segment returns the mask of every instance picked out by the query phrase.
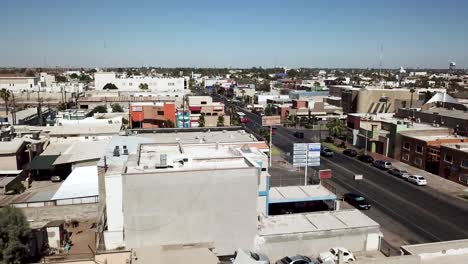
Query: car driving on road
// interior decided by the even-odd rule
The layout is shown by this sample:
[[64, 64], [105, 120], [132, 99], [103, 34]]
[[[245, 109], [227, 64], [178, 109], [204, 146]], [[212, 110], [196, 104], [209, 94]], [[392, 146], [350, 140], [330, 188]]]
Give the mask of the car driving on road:
[[371, 208], [371, 206], [367, 200], [361, 195], [353, 193], [346, 193], [344, 196], [344, 200], [356, 208], [362, 210], [367, 210]]
[[293, 133], [294, 137], [302, 139], [303, 137], [304, 139], [304, 133], [302, 132], [297, 131]]
[[388, 173], [390, 173], [392, 175], [402, 178], [406, 179], [410, 176], [408, 172], [405, 170], [397, 168], [393, 168], [388, 171]]
[[321, 155], [325, 157], [333, 157], [334, 153], [333, 151], [328, 148], [322, 148], [320, 152]]
[[427, 185], [427, 181], [426, 180], [423, 176], [415, 175], [411, 175], [406, 179], [410, 182], [419, 186]]
[[343, 152], [343, 154], [348, 156], [353, 157], [357, 156], [357, 152], [353, 149], [345, 149]]

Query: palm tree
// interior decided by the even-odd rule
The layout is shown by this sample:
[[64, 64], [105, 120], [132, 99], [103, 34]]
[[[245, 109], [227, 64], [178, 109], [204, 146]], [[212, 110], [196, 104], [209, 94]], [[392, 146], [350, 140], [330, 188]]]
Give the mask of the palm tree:
[[334, 118], [329, 121], [326, 126], [328, 128], [330, 135], [331, 135], [336, 138], [342, 135], [344, 131], [344, 126], [343, 122], [339, 119], [338, 118]]
[[6, 116], [7, 114], [7, 117], [9, 112], [8, 103], [11, 96], [11, 92], [8, 90], [4, 88], [0, 90], [0, 98], [5, 101]]
[[413, 95], [416, 90], [413, 88], [411, 88], [410, 91], [411, 95], [410, 108], [412, 108], [413, 102]]

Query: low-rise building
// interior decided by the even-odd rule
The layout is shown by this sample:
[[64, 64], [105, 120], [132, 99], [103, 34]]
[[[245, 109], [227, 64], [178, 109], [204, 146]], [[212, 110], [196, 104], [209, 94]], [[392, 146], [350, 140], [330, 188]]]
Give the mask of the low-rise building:
[[440, 171], [441, 159], [446, 158], [441, 155], [441, 144], [451, 144], [465, 142], [467, 139], [461, 136], [455, 135], [448, 129], [445, 131], [436, 130], [414, 131], [405, 131], [400, 133], [401, 137], [401, 144], [399, 160], [412, 166], [425, 170], [434, 174], [439, 174]]
[[131, 103], [130, 108], [130, 115], [131, 119], [130, 126], [132, 128], [155, 128], [174, 127], [176, 124], [176, 107], [174, 102], [146, 102], [144, 103], [141, 102], [137, 103]]
[[4, 141], [0, 142], [0, 170], [22, 170], [24, 165], [29, 162], [29, 154], [26, 150], [26, 145], [27, 145], [25, 141], [21, 139], [15, 139], [10, 141]]
[[117, 76], [115, 72], [96, 72], [94, 75], [95, 90], [104, 90], [106, 85], [110, 83], [116, 86], [118, 91], [144, 91], [146, 90], [160, 93], [160, 95], [166, 95], [165, 92], [168, 95], [175, 94], [185, 94], [187, 87], [186, 83], [184, 78], [161, 78], [145, 76], [132, 76], [134, 77]]
[[[230, 122], [230, 117], [227, 115], [225, 115], [225, 107], [223, 103], [217, 102], [213, 102], [212, 97], [208, 96], [188, 96], [188, 107], [190, 111], [190, 117], [191, 127], [199, 127], [203, 121], [199, 120], [205, 120], [203, 126], [207, 127], [224, 126], [229, 126]], [[220, 125], [219, 121], [223, 121]]]
[[0, 89], [6, 89], [14, 92], [27, 91], [32, 91], [37, 90], [39, 86], [39, 82], [40, 78], [36, 77], [19, 76], [13, 75], [1, 75], [0, 78]]
[[450, 180], [467, 185], [468, 185], [468, 142], [463, 143], [447, 144], [442, 144], [440, 147], [440, 158], [439, 175]]

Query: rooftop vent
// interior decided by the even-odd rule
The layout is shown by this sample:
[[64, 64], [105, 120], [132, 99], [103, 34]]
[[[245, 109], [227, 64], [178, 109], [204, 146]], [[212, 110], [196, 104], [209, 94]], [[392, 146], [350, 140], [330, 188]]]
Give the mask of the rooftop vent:
[[160, 164], [158, 165], [163, 166], [167, 166], [167, 154], [161, 154], [160, 157]]
[[129, 153], [128, 149], [126, 145], [123, 145], [123, 155], [128, 155]]
[[115, 157], [119, 157], [120, 155], [120, 150], [119, 146], [115, 146], [114, 150], [113, 151], [113, 156]]

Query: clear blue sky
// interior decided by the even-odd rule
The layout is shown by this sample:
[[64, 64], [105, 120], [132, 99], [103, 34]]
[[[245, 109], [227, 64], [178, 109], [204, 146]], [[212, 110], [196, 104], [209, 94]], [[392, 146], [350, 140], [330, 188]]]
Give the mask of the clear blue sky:
[[125, 1], [81, 0], [77, 1], [51, 0], [36, 1], [16, 0], [1, 3], [0, 30], [0, 66], [150, 66], [248, 67], [252, 66], [327, 67], [378, 67], [380, 46], [383, 42], [383, 66], [394, 68], [401, 66], [414, 67], [447, 68], [450, 61], [455, 61], [459, 67], [468, 68], [468, 1], [458, 0], [383, 1], [377, 0], [341, 0], [302, 0], [264, 1], [256, 0], [218, 1], [167, 0]]

